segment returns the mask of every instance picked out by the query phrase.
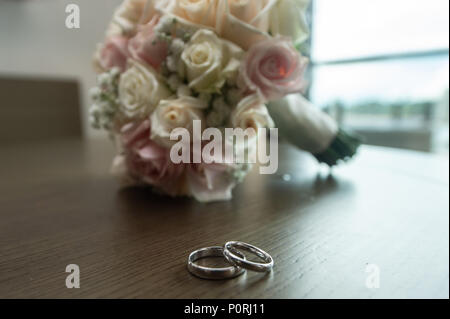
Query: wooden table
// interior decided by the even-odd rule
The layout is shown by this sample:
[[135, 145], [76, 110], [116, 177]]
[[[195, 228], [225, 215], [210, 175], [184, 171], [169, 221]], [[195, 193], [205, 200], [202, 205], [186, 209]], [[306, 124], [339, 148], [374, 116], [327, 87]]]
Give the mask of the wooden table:
[[[24, 146], [3, 146], [0, 150], [0, 297], [119, 298], [372, 298], [449, 297], [449, 201], [448, 158], [412, 152], [365, 146], [355, 160], [334, 170], [331, 175], [308, 155], [286, 146], [281, 148], [279, 175], [261, 176], [256, 172], [235, 190], [233, 201], [206, 205], [187, 199], [172, 199], [155, 195], [144, 189], [121, 189], [108, 172], [113, 148], [106, 142], [86, 143], [74, 140]], [[268, 275], [250, 273], [230, 281], [208, 281], [195, 278], [188, 273], [185, 265], [188, 254], [196, 248], [221, 244], [229, 240], [242, 240], [256, 245], [270, 252], [276, 261], [274, 271]], [[81, 276], [81, 289], [66, 289], [67, 264], [79, 264]], [[380, 285], [377, 289], [377, 273]]]

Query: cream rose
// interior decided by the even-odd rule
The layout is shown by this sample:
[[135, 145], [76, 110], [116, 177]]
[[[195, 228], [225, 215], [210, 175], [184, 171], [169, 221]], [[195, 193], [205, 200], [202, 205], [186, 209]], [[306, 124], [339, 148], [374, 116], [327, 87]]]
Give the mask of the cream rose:
[[155, 15], [160, 12], [169, 5], [170, 0], [124, 0], [124, 2], [119, 6], [115, 12], [111, 23], [106, 34], [109, 36], [120, 34], [129, 35], [133, 35], [137, 30], [138, 24], [145, 24], [152, 20]]
[[217, 6], [217, 0], [173, 0], [169, 10], [172, 14], [189, 22], [206, 26], [213, 27], [215, 26], [215, 21]]
[[207, 108], [208, 104], [199, 99], [184, 96], [174, 100], [165, 100], [161, 101], [151, 117], [151, 123], [152, 129], [151, 134], [151, 138], [156, 141], [161, 145], [169, 148], [177, 142], [169, 140], [172, 131], [177, 128], [185, 128], [192, 133], [193, 123], [194, 120], [199, 120], [204, 122], [203, 110]]
[[121, 110], [127, 117], [144, 117], [149, 115], [156, 107], [162, 99], [168, 98], [171, 94], [170, 90], [163, 84], [154, 70], [134, 60], [129, 60], [130, 65], [127, 71], [121, 75], [119, 85], [119, 97]]
[[237, 158], [241, 159], [245, 161], [245, 153], [251, 158], [256, 155], [256, 149], [260, 128], [270, 128], [274, 127], [274, 123], [270, 115], [266, 106], [257, 94], [246, 97], [239, 103], [231, 115], [231, 125], [236, 128], [240, 128], [244, 130], [250, 129], [253, 130], [252, 135], [249, 136], [248, 144], [243, 141], [232, 141]]
[[272, 35], [278, 35], [290, 37], [296, 45], [306, 40], [309, 35], [309, 31], [305, 16], [310, 0], [279, 0], [277, 4], [271, 12], [270, 19], [270, 30]]
[[147, 0], [126, 0], [115, 10], [112, 21], [108, 29], [107, 34], [109, 36], [120, 34], [130, 34], [134, 33], [140, 21], [143, 16]]
[[271, 12], [278, 0], [218, 0], [216, 20], [216, 31], [220, 36], [233, 42], [245, 49], [247, 49], [254, 44], [269, 37], [268, 31], [269, 31]]
[[233, 127], [238, 127], [244, 129], [244, 130], [249, 128], [253, 129], [257, 132], [258, 128], [269, 128], [274, 127], [274, 123], [270, 115], [266, 106], [263, 102], [258, 95], [254, 94], [246, 97], [241, 101], [233, 112], [231, 116], [231, 123]]
[[225, 83], [227, 79], [236, 79], [244, 53], [242, 49], [227, 41], [222, 40], [213, 32], [209, 30], [199, 30], [194, 35], [183, 52], [181, 57], [185, 66], [190, 88], [194, 89], [198, 92], [211, 93], [219, 91]]
[[169, 5], [163, 11], [177, 17], [181, 20], [188, 22], [194, 25], [202, 26], [213, 29], [221, 37], [231, 41], [243, 48], [247, 49], [254, 44], [269, 37], [269, 32], [271, 21], [271, 12], [278, 0], [171, 0]]

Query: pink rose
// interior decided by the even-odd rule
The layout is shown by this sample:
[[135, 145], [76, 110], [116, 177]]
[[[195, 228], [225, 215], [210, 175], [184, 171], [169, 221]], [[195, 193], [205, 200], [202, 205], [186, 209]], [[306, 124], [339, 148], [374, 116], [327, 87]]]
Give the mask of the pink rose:
[[125, 164], [130, 175], [137, 180], [151, 185], [163, 191], [172, 196], [179, 195], [182, 189], [182, 177], [185, 166], [182, 164], [174, 164], [170, 158], [170, 150], [162, 147], [150, 139], [150, 121], [146, 120], [138, 124], [133, 123], [125, 125], [121, 131], [121, 141], [124, 148], [125, 158]]
[[125, 71], [128, 57], [129, 57], [128, 44], [128, 40], [126, 37], [119, 35], [115, 35], [108, 38], [103, 46], [100, 51], [99, 59], [99, 63], [102, 69], [108, 70], [114, 67], [118, 67], [121, 71], [121, 72]]
[[128, 185], [138, 182], [146, 183], [172, 196], [183, 195], [190, 195], [201, 202], [228, 200], [232, 198], [232, 190], [237, 185], [233, 173], [235, 168], [233, 164], [226, 164], [222, 158], [214, 155], [209, 155], [208, 164], [204, 162], [199, 164], [174, 164], [170, 158], [170, 149], [164, 148], [149, 138], [151, 126], [149, 119], [142, 122], [126, 124], [120, 131], [120, 139], [123, 150], [122, 154], [116, 157], [113, 164], [113, 172], [120, 177]]
[[241, 84], [251, 91], [256, 92], [269, 101], [276, 100], [283, 97], [287, 94], [301, 92], [304, 86], [303, 75], [309, 60], [302, 56], [293, 46], [290, 41], [280, 38], [274, 38], [259, 43], [251, 47], [244, 62], [241, 67], [240, 78]]
[[168, 46], [166, 42], [159, 39], [157, 35], [154, 31], [154, 29], [159, 20], [159, 16], [155, 16], [148, 24], [139, 27], [139, 30], [135, 37], [130, 40], [129, 45], [129, 50], [133, 58], [137, 60], [143, 61], [152, 66], [157, 70], [158, 70], [160, 66], [165, 60], [167, 56], [168, 52]]
[[[189, 164], [187, 167], [187, 184], [190, 194], [197, 200], [201, 202], [206, 202], [230, 200], [232, 197], [232, 191], [236, 184], [236, 180], [233, 178], [232, 173], [235, 168], [233, 164], [227, 164], [222, 154], [220, 157], [216, 154], [208, 154], [207, 158], [202, 159], [210, 164], [203, 162], [199, 164]], [[196, 152], [194, 148], [192, 152]]]

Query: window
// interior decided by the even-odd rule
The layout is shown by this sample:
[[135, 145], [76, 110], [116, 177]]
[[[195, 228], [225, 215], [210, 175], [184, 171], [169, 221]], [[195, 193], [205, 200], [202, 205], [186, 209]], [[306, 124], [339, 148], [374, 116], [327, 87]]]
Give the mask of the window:
[[429, 0], [425, 1], [411, 0], [342, 0], [338, 1], [322, 0], [313, 0], [312, 10], [311, 79], [310, 97], [313, 102], [326, 109], [336, 117], [341, 124], [360, 133], [369, 144], [406, 148], [425, 151], [441, 151], [448, 152], [448, 107], [449, 69], [449, 2], [445, 0]]

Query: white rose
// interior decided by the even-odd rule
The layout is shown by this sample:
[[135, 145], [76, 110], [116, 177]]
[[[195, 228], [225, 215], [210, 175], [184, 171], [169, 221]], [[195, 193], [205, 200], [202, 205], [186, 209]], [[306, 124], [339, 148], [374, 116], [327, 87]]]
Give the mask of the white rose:
[[213, 32], [209, 30], [199, 30], [194, 35], [186, 47], [182, 54], [182, 60], [186, 68], [187, 77], [189, 81], [189, 86], [199, 92], [211, 93], [218, 92], [229, 78], [236, 78], [238, 73], [242, 58], [244, 54], [243, 50], [230, 42], [222, 40]]
[[123, 113], [129, 117], [145, 117], [152, 113], [161, 100], [168, 98], [171, 94], [170, 90], [163, 84], [154, 70], [144, 65], [133, 60], [129, 60], [130, 66], [127, 71], [121, 75], [119, 85], [119, 99], [121, 104], [120, 106]]
[[270, 18], [270, 30], [273, 35], [279, 35], [291, 37], [295, 44], [301, 43], [307, 39], [309, 35], [309, 30], [305, 16], [310, 0], [279, 0], [277, 4], [272, 10]]
[[217, 0], [218, 4], [216, 18], [216, 32], [222, 37], [235, 43], [241, 47], [247, 49], [254, 44], [269, 37], [268, 31], [269, 31], [271, 11], [279, 0]]
[[161, 145], [166, 147], [170, 147], [176, 143], [176, 141], [170, 141], [170, 135], [173, 130], [177, 128], [185, 128], [192, 133], [193, 123], [194, 120], [199, 120], [204, 122], [203, 110], [207, 108], [207, 105], [204, 101], [191, 97], [184, 96], [174, 100], [162, 100], [151, 116], [151, 128], [152, 126], [151, 138], [156, 141]]
[[241, 101], [233, 112], [231, 116], [232, 127], [238, 127], [243, 129], [252, 128], [257, 132], [259, 128], [269, 128], [274, 127], [274, 123], [270, 115], [266, 106], [260, 98], [256, 94], [248, 96]]

